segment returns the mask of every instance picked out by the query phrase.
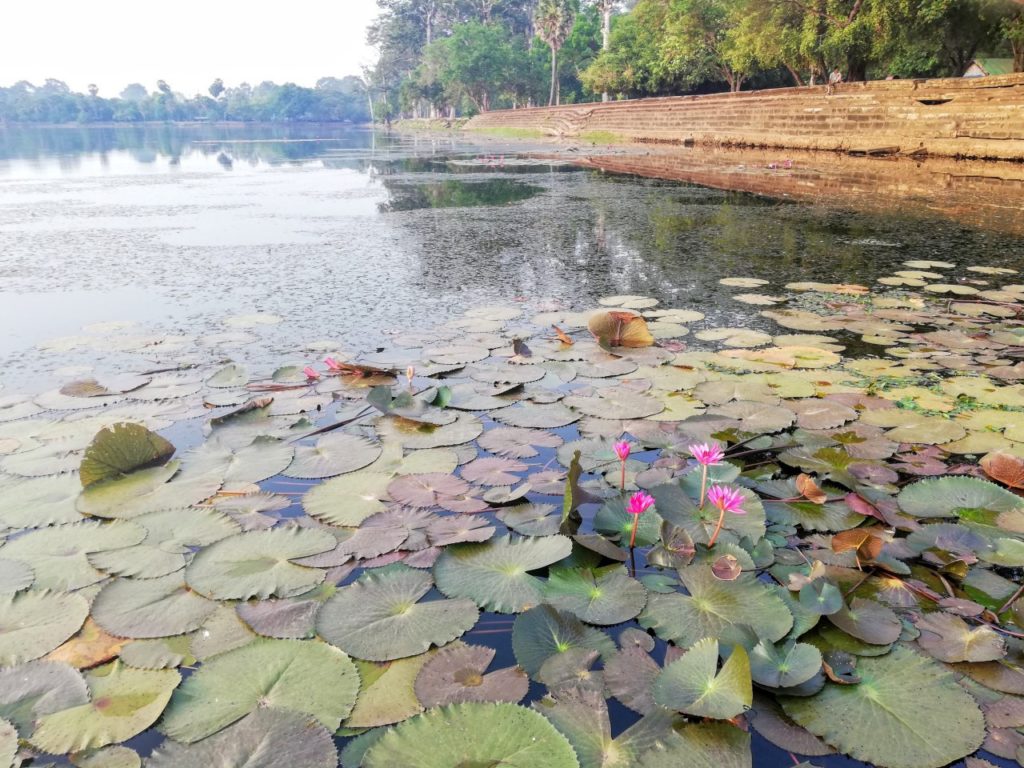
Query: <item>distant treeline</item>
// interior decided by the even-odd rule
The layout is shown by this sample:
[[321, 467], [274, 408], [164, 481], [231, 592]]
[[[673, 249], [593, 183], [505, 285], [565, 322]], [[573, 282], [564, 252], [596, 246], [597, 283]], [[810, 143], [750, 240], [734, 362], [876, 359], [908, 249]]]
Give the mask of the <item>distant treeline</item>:
[[140, 83], [129, 84], [115, 97], [104, 97], [95, 85], [89, 85], [87, 93], [74, 92], [64, 81], [48, 79], [40, 86], [22, 80], [7, 88], [0, 87], [0, 123], [74, 123], [172, 121], [282, 121], [367, 123], [371, 120], [366, 88], [358, 77], [350, 76], [344, 78], [326, 77], [319, 79], [313, 89], [289, 83], [281, 85], [266, 81], [253, 87], [246, 83], [227, 88], [219, 78], [208, 87], [208, 94], [197, 94], [190, 98], [176, 92], [167, 82], [160, 80], [152, 92]]

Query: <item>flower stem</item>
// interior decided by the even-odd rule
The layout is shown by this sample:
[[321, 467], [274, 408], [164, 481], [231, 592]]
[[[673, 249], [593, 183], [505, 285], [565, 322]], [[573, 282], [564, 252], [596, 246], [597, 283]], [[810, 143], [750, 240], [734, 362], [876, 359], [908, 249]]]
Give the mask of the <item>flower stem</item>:
[[621, 489], [624, 493], [625, 488], [625, 484], [626, 464], [625, 460], [620, 460], [621, 468]]
[[708, 543], [708, 549], [713, 546], [723, 526], [725, 515], [725, 510], [723, 507], [720, 511], [720, 515], [715, 529]]
[[705, 501], [706, 487], [708, 469], [707, 465], [702, 465], [702, 475], [699, 504], [699, 509], [703, 509]]
[[635, 515], [632, 530], [630, 542], [630, 549], [632, 550], [635, 545], [635, 540], [637, 532], [639, 520], [639, 515]]

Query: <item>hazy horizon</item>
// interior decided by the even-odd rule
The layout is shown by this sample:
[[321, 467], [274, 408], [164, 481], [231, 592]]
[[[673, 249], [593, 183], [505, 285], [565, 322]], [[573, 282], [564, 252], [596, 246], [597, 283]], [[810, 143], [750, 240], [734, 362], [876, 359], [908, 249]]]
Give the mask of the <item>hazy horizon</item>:
[[375, 0], [345, 0], [341, 3], [318, 0], [297, 0], [289, 5], [287, 14], [269, 15], [237, 0], [223, 0], [215, 5], [197, 0], [179, 0], [172, 15], [122, 0], [104, 0], [102, 15], [95, 6], [67, 0], [40, 0], [31, 4], [16, 4], [6, 9], [7, 22], [0, 36], [0, 88], [24, 80], [40, 86], [47, 78], [60, 79], [76, 91], [85, 92], [90, 82], [99, 86], [101, 96], [114, 97], [129, 83], [138, 82], [155, 92], [157, 79], [164, 79], [174, 90], [189, 96], [204, 92], [218, 76], [230, 88], [244, 82], [254, 85], [265, 80], [313, 86], [319, 77], [357, 75], [375, 60], [375, 51], [365, 43], [366, 29], [379, 13]]

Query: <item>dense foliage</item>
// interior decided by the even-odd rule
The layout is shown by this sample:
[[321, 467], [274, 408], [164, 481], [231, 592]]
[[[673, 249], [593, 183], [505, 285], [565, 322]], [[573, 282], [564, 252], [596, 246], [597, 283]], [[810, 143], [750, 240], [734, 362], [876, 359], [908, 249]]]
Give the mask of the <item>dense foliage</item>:
[[97, 87], [91, 84], [86, 94], [74, 92], [61, 80], [47, 79], [41, 87], [22, 80], [7, 88], [0, 88], [0, 122], [80, 123], [202, 120], [271, 121], [336, 121], [367, 122], [370, 116], [366, 90], [360, 78], [350, 76], [343, 78], [325, 77], [318, 80], [314, 88], [306, 88], [290, 83], [280, 85], [267, 81], [253, 87], [246, 83], [227, 88], [218, 77], [208, 88], [209, 95], [197, 94], [190, 98], [176, 92], [163, 79], [157, 82], [155, 91], [149, 92], [143, 84], [133, 83], [125, 87], [117, 97], [102, 97]]
[[368, 36], [381, 52], [372, 81], [384, 114], [427, 115], [470, 113], [491, 108], [598, 100], [602, 93], [630, 97], [798, 84], [820, 83], [837, 67], [848, 81], [889, 77], [960, 76], [977, 56], [1014, 57], [1016, 71], [1024, 71], [1024, 2], [1009, 0], [703, 0], [377, 0], [383, 13]]

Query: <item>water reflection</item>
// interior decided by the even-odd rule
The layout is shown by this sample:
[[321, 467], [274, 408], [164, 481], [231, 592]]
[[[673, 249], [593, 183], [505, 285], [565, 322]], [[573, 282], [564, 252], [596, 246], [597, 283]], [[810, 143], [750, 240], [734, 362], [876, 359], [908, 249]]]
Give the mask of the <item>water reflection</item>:
[[498, 178], [485, 181], [473, 181], [449, 180], [436, 182], [408, 183], [383, 181], [389, 193], [389, 200], [378, 205], [380, 212], [390, 212], [434, 208], [456, 208], [505, 205], [527, 199], [543, 191], [541, 187], [506, 179]]

